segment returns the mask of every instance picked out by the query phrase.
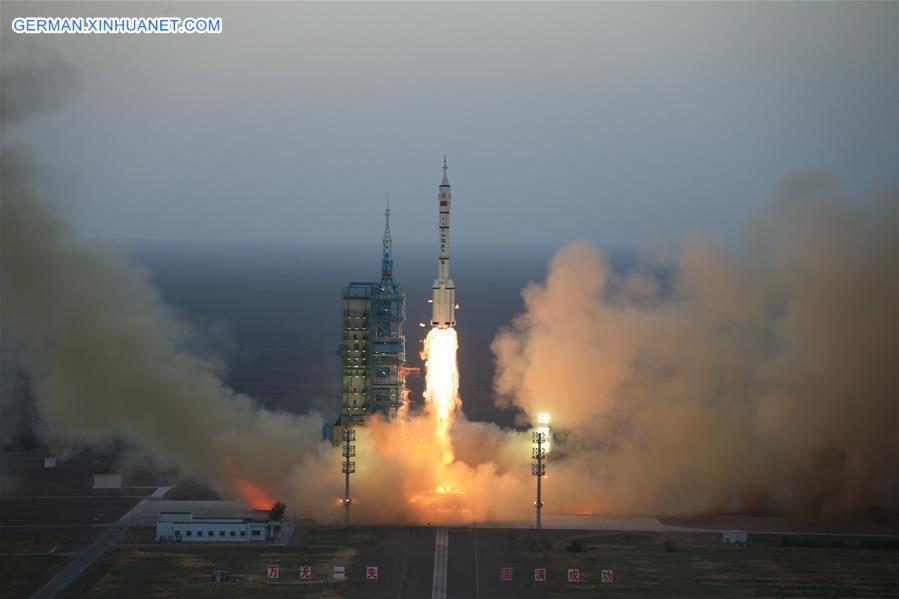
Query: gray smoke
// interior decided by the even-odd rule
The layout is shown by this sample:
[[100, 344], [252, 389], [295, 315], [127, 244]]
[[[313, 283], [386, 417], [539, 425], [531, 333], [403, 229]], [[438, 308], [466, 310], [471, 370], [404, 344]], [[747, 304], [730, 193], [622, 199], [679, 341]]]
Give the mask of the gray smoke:
[[0, 61], [0, 119], [4, 130], [10, 126], [58, 109], [70, 95], [80, 87], [81, 79], [78, 70], [64, 60], [60, 54], [32, 39], [17, 39], [14, 43], [8, 35], [3, 40]]
[[54, 434], [78, 443], [96, 443], [113, 436], [136, 442], [168, 464], [215, 483], [220, 490], [228, 489], [227, 457], [232, 458], [235, 469], [270, 487], [304, 454], [315, 449], [320, 419], [274, 414], [257, 408], [253, 401], [224, 387], [216, 375], [218, 364], [184, 351], [191, 338], [191, 328], [175, 319], [149, 283], [146, 273], [132, 266], [111, 250], [78, 238], [49, 207], [32, 196], [26, 176], [32, 170], [19, 154], [3, 150], [2, 183], [2, 290], [1, 294], [3, 326], [19, 341], [32, 376], [32, 384], [43, 417]]
[[553, 487], [562, 495], [582, 497], [577, 508], [632, 512], [762, 511], [843, 515], [869, 512], [893, 514], [897, 504], [897, 305], [897, 199], [894, 191], [871, 201], [849, 201], [828, 176], [804, 176], [787, 180], [774, 204], [749, 225], [744, 248], [732, 251], [701, 235], [687, 238], [679, 255], [645, 261], [626, 274], [614, 273], [600, 251], [583, 242], [561, 250], [552, 261], [546, 281], [524, 289], [526, 311], [493, 340], [498, 363], [495, 385], [502, 405], [517, 404], [531, 416], [549, 410], [565, 436], [556, 451]]
[[[283, 482], [284, 475], [308, 453], [317, 451], [320, 418], [277, 414], [260, 409], [252, 400], [223, 386], [216, 375], [222, 366], [215, 358], [204, 359], [189, 351], [200, 345], [191, 327], [173, 316], [150, 283], [146, 272], [127, 263], [123, 257], [109, 248], [78, 238], [52, 202], [41, 194], [45, 171], [23, 146], [10, 146], [5, 135], [2, 156], [0, 223], [0, 296], [4, 349], [15, 346], [17, 356], [26, 363], [39, 411], [51, 435], [73, 443], [92, 444], [119, 437], [147, 449], [164, 464], [207, 481], [226, 494], [241, 489], [236, 479], [250, 480], [271, 495]], [[18, 123], [55, 107], [77, 86], [78, 75], [56, 55], [38, 47], [14, 48], [4, 47], [2, 70], [3, 132]]]

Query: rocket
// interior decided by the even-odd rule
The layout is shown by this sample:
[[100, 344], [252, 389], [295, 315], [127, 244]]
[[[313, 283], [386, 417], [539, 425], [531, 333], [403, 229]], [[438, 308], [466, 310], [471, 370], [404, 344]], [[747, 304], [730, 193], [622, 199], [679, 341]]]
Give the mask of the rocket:
[[431, 326], [442, 329], [455, 326], [455, 285], [449, 274], [449, 225], [451, 194], [450, 184], [447, 177], [446, 155], [443, 166], [444, 175], [438, 191], [438, 233], [439, 239], [438, 272], [432, 288], [432, 311]]

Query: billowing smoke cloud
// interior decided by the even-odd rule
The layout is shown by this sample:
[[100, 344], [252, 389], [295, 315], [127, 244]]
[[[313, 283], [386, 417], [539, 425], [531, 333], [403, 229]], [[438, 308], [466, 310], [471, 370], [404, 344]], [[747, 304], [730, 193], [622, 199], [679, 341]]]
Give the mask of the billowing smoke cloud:
[[[2, 287], [0, 293], [5, 348], [12, 345], [28, 367], [41, 415], [51, 434], [73, 443], [92, 444], [119, 437], [145, 448], [165, 464], [212, 483], [219, 491], [254, 496], [247, 482], [260, 487], [262, 496], [271, 494], [280, 485], [284, 475], [307, 454], [317, 450], [321, 418], [272, 413], [258, 408], [253, 401], [224, 387], [215, 374], [220, 365], [213, 359], [203, 359], [186, 350], [197, 345], [192, 328], [175, 318], [149, 283], [147, 274], [107, 248], [78, 238], [49, 199], [41, 196], [42, 169], [24, 148], [5, 145], [2, 150], [2, 206], [0, 228]], [[57, 105], [77, 80], [77, 74], [57, 56], [38, 47], [4, 53], [2, 99], [3, 129]]]
[[891, 514], [897, 502], [897, 305], [896, 197], [887, 193], [873, 202], [850, 202], [827, 177], [811, 176], [787, 180], [774, 204], [750, 225], [744, 249], [732, 251], [698, 235], [686, 240], [680, 255], [669, 261], [646, 261], [626, 274], [615, 273], [599, 251], [587, 243], [572, 244], [555, 255], [545, 282], [525, 288], [526, 311], [492, 343], [498, 362], [495, 384], [503, 405], [516, 404], [533, 417], [539, 411], [551, 411], [556, 425], [566, 432], [549, 467], [563, 479], [546, 485], [559, 501], [578, 496], [574, 509], [653, 513], [732, 510], [846, 515], [881, 510]]
[[55, 434], [80, 443], [95, 443], [114, 436], [135, 442], [186, 473], [213, 481], [219, 489], [227, 489], [230, 480], [252, 473], [253, 480], [268, 489], [306, 453], [316, 449], [321, 419], [274, 414], [257, 408], [251, 400], [224, 387], [216, 376], [216, 364], [182, 350], [192, 336], [189, 328], [171, 315], [143, 273], [109, 250], [77, 238], [70, 229], [49, 207], [32, 197], [21, 156], [4, 150], [2, 222], [2, 325], [20, 342], [33, 377], [32, 382], [44, 419]]
[[[514, 402], [530, 415], [550, 410], [558, 433], [550, 457], [544, 498], [549, 512], [644, 513], [738, 510], [795, 511], [840, 514], [891, 508], [896, 502], [897, 280], [895, 196], [864, 204], [845, 201], [831, 181], [805, 178], [788, 183], [773, 208], [751, 225], [745, 251], [731, 251], [701, 237], [690, 238], [676, 260], [645, 263], [625, 274], [613, 272], [598, 250], [586, 244], [571, 245], [555, 257], [546, 281], [525, 289], [526, 312], [496, 337], [497, 389], [506, 405]], [[161, 462], [249, 501], [285, 499], [293, 512], [328, 522], [340, 517], [340, 451], [317, 441], [321, 418], [268, 412], [220, 383], [220, 362], [197, 352], [196, 331], [173, 315], [141, 271], [111, 249], [78, 238], [42, 189], [46, 173], [24, 149], [8, 147], [8, 126], [59, 104], [78, 77], [56, 57], [35, 53], [39, 60], [20, 65], [4, 62], [14, 55], [4, 48], [0, 228], [0, 295], [4, 350], [11, 347], [27, 367], [31, 390], [49, 434], [73, 443], [93, 444], [120, 437], [147, 450]], [[534, 511], [529, 434], [461, 420], [452, 427], [454, 462], [446, 465], [430, 417], [414, 417], [389, 423], [374, 420], [358, 433], [357, 472], [353, 477], [354, 522], [461, 523], [525, 518]]]
[[[530, 475], [530, 435], [503, 431], [491, 424], [457, 421], [452, 430], [457, 449], [471, 459], [458, 454], [455, 462], [445, 466], [443, 449], [438, 441], [433, 419], [424, 415], [387, 422], [374, 418], [357, 431], [357, 472], [351, 477], [352, 521], [385, 524], [457, 524], [526, 518], [532, 514], [532, 481]], [[342, 477], [334, 484], [335, 472], [340, 473], [340, 453], [324, 445], [319, 455], [298, 465], [289, 478], [294, 486], [290, 496], [299, 513], [316, 515], [323, 520], [330, 514], [331, 522], [340, 515], [338, 499], [342, 494]]]
[[[62, 100], [81, 85], [77, 70], [63, 61], [59, 54], [48, 50], [31, 40], [18, 40], [14, 44], [10, 36], [2, 37], [2, 51], [0, 55], [0, 133], [4, 144], [0, 171], [9, 171], [14, 168], [33, 168], [26, 149], [20, 146], [10, 150], [10, 127], [56, 108]], [[36, 443], [39, 424], [30, 388], [27, 370], [22, 364], [19, 349], [7, 334], [0, 344], [0, 444], [27, 447]], [[2, 483], [6, 489], [10, 483], [8, 468], [0, 468], [3, 473]], [[7, 155], [13, 162], [7, 165]]]
[[[220, 382], [221, 362], [209, 354], [194, 328], [175, 316], [151, 285], [147, 274], [109, 247], [77, 237], [55, 202], [66, 196], [43, 193], [47, 170], [23, 147], [2, 148], [2, 205], [0, 209], [0, 300], [4, 343], [26, 367], [31, 390], [48, 435], [73, 445], [94, 445], [120, 438], [146, 450], [162, 464], [209, 483], [220, 492], [258, 506], [275, 499], [285, 500], [294, 514], [329, 522], [340, 517], [342, 489], [340, 450], [318, 442], [322, 418], [271, 412], [260, 408], [251, 398], [233, 392]], [[443, 522], [492, 519], [518, 510], [528, 512], [522, 485], [530, 481], [518, 474], [527, 468], [528, 446], [524, 435], [508, 435], [491, 425], [460, 423], [458, 430], [469, 439], [459, 454], [492, 458], [490, 462], [444, 464], [431, 418], [423, 417], [388, 423], [375, 420], [358, 434], [358, 472], [353, 476], [354, 522]], [[55, 107], [61, 98], [32, 100], [30, 95], [65, 94], [63, 82], [78, 79], [57, 57], [20, 53], [13, 69], [4, 64], [4, 127], [38, 115], [27, 108]], [[12, 85], [15, 74], [23, 76], [27, 85]]]

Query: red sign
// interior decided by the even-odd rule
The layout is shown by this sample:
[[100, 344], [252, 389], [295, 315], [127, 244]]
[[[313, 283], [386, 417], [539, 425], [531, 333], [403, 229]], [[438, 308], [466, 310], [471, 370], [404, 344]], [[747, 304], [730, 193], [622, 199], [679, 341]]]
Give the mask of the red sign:
[[266, 568], [266, 578], [271, 579], [275, 579], [279, 578], [279, 565], [268, 565]]
[[368, 566], [366, 569], [366, 580], [378, 580], [378, 567], [374, 566]]
[[300, 566], [299, 572], [299, 576], [300, 580], [311, 580], [311, 566]]
[[513, 577], [512, 574], [512, 567], [502, 567], [501, 570], [501, 581], [511, 581]]
[[580, 576], [579, 569], [568, 569], [568, 582], [575, 582], [573, 583], [579, 582]]
[[601, 583], [612, 583], [614, 578], [613, 575], [613, 570], [609, 569], [610, 570], [601, 570]]
[[440, 202], [440, 206], [448, 206], [448, 201], [446, 200], [441, 200]]
[[546, 568], [536, 568], [534, 571], [534, 582], [546, 582]]

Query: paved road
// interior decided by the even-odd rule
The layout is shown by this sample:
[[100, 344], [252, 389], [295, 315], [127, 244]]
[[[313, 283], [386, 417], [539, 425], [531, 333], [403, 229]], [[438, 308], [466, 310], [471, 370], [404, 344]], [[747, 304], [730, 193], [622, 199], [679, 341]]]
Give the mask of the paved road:
[[447, 572], [448, 550], [448, 529], [441, 528], [436, 531], [435, 551], [431, 599], [446, 599], [447, 589]]
[[[548, 596], [545, 585], [534, 585], [526, 570], [541, 564], [521, 563], [509, 564], [504, 556], [522, 553], [511, 549], [513, 545], [530, 542], [534, 533], [518, 530], [462, 528], [439, 529], [429, 528], [378, 528], [374, 541], [360, 548], [360, 552], [349, 572], [348, 596], [355, 598], [431, 599], [485, 599]], [[514, 566], [516, 579], [509, 583], [500, 581], [500, 568], [504, 566]], [[366, 567], [376, 565], [379, 569], [377, 581], [366, 581]], [[441, 555], [446, 557], [445, 570], [441, 571]], [[568, 533], [555, 533], [563, 536]]]
[[[352, 597], [404, 599], [426, 599], [432, 596], [436, 534], [436, 529], [430, 528], [405, 527], [377, 529], [377, 537], [375, 541], [360, 548], [360, 552], [349, 572], [349, 595]], [[379, 569], [377, 581], [366, 581], [366, 567], [370, 565], [376, 565]]]
[[160, 499], [168, 491], [169, 487], [160, 487], [153, 493], [146, 497], [120, 519], [116, 524], [111, 526], [86, 550], [80, 554], [33, 595], [33, 599], [51, 599], [61, 592], [79, 576], [110, 547], [114, 544], [125, 530], [134, 523], [140, 520], [145, 511], [150, 511], [150, 505]]
[[447, 567], [447, 599], [481, 599], [479, 579], [481, 574], [481, 568], [479, 561], [481, 557], [478, 545], [478, 539], [479, 531], [475, 528], [458, 528], [449, 530], [449, 557]]
[[290, 523], [284, 523], [281, 528], [277, 537], [272, 543], [274, 546], [278, 546], [283, 547], [287, 546], [293, 534], [294, 530], [294, 525]]
[[[544, 564], [509, 560], [511, 555], [521, 556], [521, 544], [535, 542], [535, 532], [519, 530], [499, 529], [473, 529], [451, 530], [450, 545], [450, 563], [447, 599], [487, 599], [549, 596], [545, 585], [535, 585], [532, 579], [533, 568]], [[513, 581], [500, 581], [500, 570], [504, 567], [513, 567]], [[547, 535], [541, 533], [541, 538]]]

